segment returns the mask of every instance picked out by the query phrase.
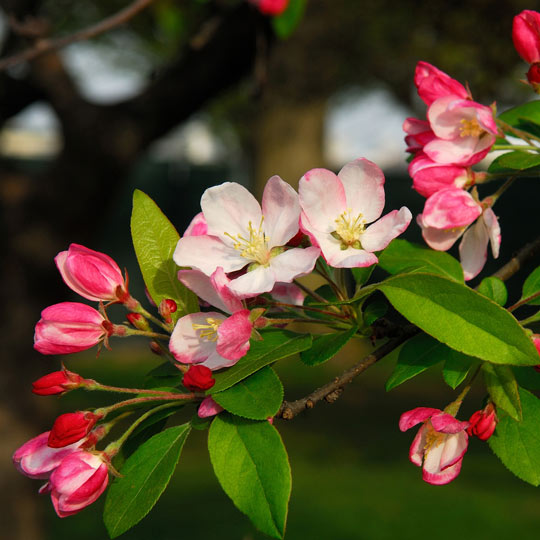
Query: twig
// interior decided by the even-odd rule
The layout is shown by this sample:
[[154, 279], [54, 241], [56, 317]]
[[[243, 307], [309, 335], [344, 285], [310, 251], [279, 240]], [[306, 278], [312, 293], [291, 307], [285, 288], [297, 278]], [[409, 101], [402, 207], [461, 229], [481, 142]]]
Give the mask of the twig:
[[359, 374], [394, 350], [419, 331], [416, 327], [410, 325], [405, 328], [399, 336], [383, 345], [368, 355], [338, 376], [332, 381], [324, 385], [305, 397], [292, 402], [284, 401], [276, 416], [287, 420], [291, 419], [304, 410], [313, 408], [315, 404], [323, 399], [330, 403], [335, 401], [341, 393], [344, 385], [350, 382]]
[[109, 17], [93, 25], [67, 36], [49, 39], [38, 39], [33, 46], [26, 49], [20, 52], [0, 60], [0, 72], [19, 63], [32, 60], [43, 54], [52, 50], [57, 50], [73, 43], [86, 40], [108, 31], [123, 24], [133, 17], [149, 5], [154, 0], [135, 0], [133, 3]]
[[491, 276], [505, 281], [511, 277], [520, 270], [525, 263], [540, 253], [540, 235], [532, 242], [522, 247], [510, 261], [503, 266]]

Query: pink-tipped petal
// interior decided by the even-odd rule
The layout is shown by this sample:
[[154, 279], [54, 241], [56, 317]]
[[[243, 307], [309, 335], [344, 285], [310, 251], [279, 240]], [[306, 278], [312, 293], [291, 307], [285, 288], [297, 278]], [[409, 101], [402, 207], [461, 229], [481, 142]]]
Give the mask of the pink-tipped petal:
[[334, 220], [347, 209], [347, 204], [344, 187], [339, 178], [333, 173], [325, 169], [314, 169], [309, 171], [300, 179], [299, 186], [299, 196], [300, 204], [307, 220], [302, 222], [311, 231], [315, 230], [330, 233], [335, 229], [335, 224]]
[[449, 468], [462, 459], [468, 447], [468, 434], [464, 431], [457, 433], [448, 435], [445, 442], [440, 462], [440, 468], [442, 471]]
[[226, 312], [230, 312], [227, 308], [221, 297], [213, 285], [211, 277], [198, 270], [178, 270], [178, 277], [179, 281], [199, 297], [210, 305]]
[[417, 216], [417, 222], [422, 229], [422, 235], [425, 241], [432, 249], [440, 251], [446, 251], [452, 247], [455, 242], [459, 239], [465, 230], [465, 227], [452, 229], [438, 229], [425, 226], [422, 215], [421, 214]]
[[422, 212], [424, 226], [440, 229], [451, 229], [468, 226], [480, 216], [482, 212], [482, 207], [467, 191], [457, 188], [446, 188], [435, 193], [426, 200], [423, 213]]
[[207, 396], [201, 403], [198, 410], [198, 415], [200, 418], [204, 418], [216, 415], [225, 410], [213, 400], [211, 396]]
[[217, 292], [225, 307], [224, 312], [233, 313], [244, 308], [243, 304], [239, 297], [230, 288], [231, 281], [225, 273], [222, 267], [218, 267], [211, 277], [212, 286]]
[[290, 249], [274, 257], [270, 261], [270, 267], [273, 271], [275, 282], [289, 283], [298, 277], [311, 273], [320, 254], [319, 248], [313, 246], [304, 249], [298, 248]]
[[449, 483], [455, 479], [460, 473], [463, 459], [457, 461], [454, 465], [445, 469], [444, 471], [434, 472], [429, 471], [423, 468], [423, 480], [428, 483], [434, 485], [444, 485]]
[[463, 270], [465, 280], [470, 280], [477, 276], [481, 271], [484, 266], [487, 259], [487, 247], [489, 240], [489, 235], [483, 219], [478, 219], [476, 223], [466, 231], [459, 246], [460, 260]]
[[499, 223], [497, 218], [495, 214], [491, 208], [487, 208], [484, 212], [482, 217], [484, 221], [487, 228], [491, 246], [492, 254], [494, 258], [498, 258], [499, 254], [499, 250], [501, 241], [501, 232]]
[[421, 99], [429, 106], [434, 101], [444, 96], [452, 95], [463, 98], [468, 98], [468, 93], [465, 87], [459, 82], [429, 63], [421, 61], [417, 64], [415, 71], [414, 81]]
[[[385, 180], [381, 169], [374, 163], [366, 159], [362, 158], [351, 162], [345, 165], [338, 174], [338, 176], [344, 188], [346, 200], [346, 207], [351, 209], [353, 215], [362, 214], [367, 223], [373, 222], [381, 215], [385, 202], [384, 184]], [[329, 192], [325, 197], [332, 196]]]
[[218, 328], [218, 339], [216, 349], [217, 353], [223, 357], [230, 360], [238, 360], [246, 354], [250, 347], [249, 340], [251, 336], [253, 325], [249, 319], [250, 311], [245, 309], [235, 313], [224, 321]]
[[384, 216], [373, 224], [369, 226], [361, 236], [361, 243], [363, 248], [369, 252], [379, 251], [383, 249], [395, 238], [404, 232], [407, 228], [413, 216], [407, 207], [402, 207], [399, 211], [395, 210]]
[[232, 241], [225, 233], [235, 236], [240, 234], [245, 237], [249, 221], [256, 230], [261, 223], [262, 213], [259, 204], [253, 195], [244, 187], [239, 184], [231, 182], [227, 182], [210, 188], [205, 191], [201, 199], [201, 207], [208, 226], [208, 234], [216, 236], [221, 240], [232, 245]]
[[443, 412], [443, 413], [435, 415], [431, 418], [431, 423], [433, 427], [436, 431], [451, 434], [459, 433], [466, 429], [469, 425], [468, 421], [461, 422], [451, 415]]
[[189, 236], [180, 239], [173, 255], [173, 259], [178, 266], [189, 266], [197, 269], [209, 276], [220, 266], [227, 272], [239, 270], [245, 266], [248, 261], [236, 250], [223, 242], [214, 236], [203, 235], [201, 236]]
[[199, 211], [192, 220], [184, 232], [183, 237], [190, 236], [196, 236], [207, 235], [208, 231], [206, 220], [203, 213]]
[[426, 428], [423, 424], [418, 431], [411, 445], [409, 452], [409, 458], [411, 462], [417, 466], [422, 466], [424, 454], [424, 450], [426, 443]]
[[305, 295], [301, 289], [297, 286], [293, 284], [285, 283], [276, 283], [276, 284], [270, 293], [272, 297], [276, 301], [300, 306], [304, 304]]
[[540, 62], [540, 13], [532, 10], [525, 10], [513, 18], [512, 38], [516, 50], [523, 60], [530, 64]]
[[399, 428], [401, 431], [405, 431], [418, 424], [425, 421], [434, 415], [443, 412], [439, 409], [432, 408], [426, 407], [418, 407], [402, 414], [399, 421]]
[[295, 236], [299, 229], [300, 206], [297, 194], [291, 186], [285, 182], [278, 176], [273, 176], [268, 181], [264, 190], [262, 202], [262, 209], [264, 217], [264, 222], [263, 226], [268, 240], [268, 248], [285, 245], [289, 240]]

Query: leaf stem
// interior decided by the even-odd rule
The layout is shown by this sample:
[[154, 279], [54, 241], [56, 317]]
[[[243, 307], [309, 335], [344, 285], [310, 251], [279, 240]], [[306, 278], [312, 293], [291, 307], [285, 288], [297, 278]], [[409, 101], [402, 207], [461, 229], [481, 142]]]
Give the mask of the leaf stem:
[[506, 309], [510, 312], [511, 312], [525, 304], [526, 304], [532, 300], [533, 300], [540, 297], [540, 291], [539, 291], [527, 297], [522, 299], [513, 305]]

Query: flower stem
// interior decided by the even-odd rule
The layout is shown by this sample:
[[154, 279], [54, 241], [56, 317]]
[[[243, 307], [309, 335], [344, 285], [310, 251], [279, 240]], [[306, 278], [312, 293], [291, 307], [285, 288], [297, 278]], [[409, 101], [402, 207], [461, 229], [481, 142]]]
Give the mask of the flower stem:
[[464, 399], [470, 390], [474, 381], [480, 370], [482, 364], [479, 364], [474, 372], [469, 379], [467, 384], [460, 393], [456, 399], [447, 406], [444, 410], [447, 414], [450, 414], [455, 417], [459, 411], [461, 405]]
[[93, 380], [85, 380], [87, 381], [80, 386], [83, 388], [90, 391], [106, 391], [120, 393], [144, 394], [163, 395], [170, 396], [170, 392], [166, 391], [150, 389], [127, 388], [104, 385]]
[[346, 316], [332, 312], [317, 308], [309, 306], [289, 304], [280, 302], [273, 302], [271, 306], [292, 308], [315, 312], [326, 315], [343, 319], [347, 318]]
[[124, 336], [129, 337], [127, 336], [137, 335], [149, 337], [157, 339], [165, 339], [169, 340], [171, 335], [153, 332], [149, 331], [139, 330], [124, 326], [126, 330]]
[[167, 332], [171, 332], [170, 326], [159, 319], [153, 315], [143, 308], [140, 302], [136, 301], [137, 303], [131, 307], [131, 311], [138, 313], [151, 321], [162, 328]]
[[499, 117], [496, 120], [497, 125], [505, 132], [511, 133], [517, 137], [522, 139], [530, 143], [533, 141], [537, 141], [540, 142], [540, 138], [522, 130], [520, 130], [503, 121]]
[[540, 147], [531, 145], [513, 145], [507, 144], [509, 145], [501, 144], [496, 144], [492, 146], [492, 151], [505, 150], [516, 150], [521, 151], [528, 150], [532, 150], [536, 152], [540, 152]]
[[535, 293], [525, 298], [524, 298], [508, 308], [506, 309], [510, 312], [513, 312], [514, 310], [531, 301], [535, 299], [540, 297], [540, 291], [539, 291]]

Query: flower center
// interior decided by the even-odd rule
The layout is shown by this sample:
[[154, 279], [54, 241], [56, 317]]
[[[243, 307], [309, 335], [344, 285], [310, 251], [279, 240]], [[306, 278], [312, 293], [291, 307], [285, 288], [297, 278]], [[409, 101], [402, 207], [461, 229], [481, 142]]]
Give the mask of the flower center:
[[366, 222], [361, 212], [356, 216], [352, 216], [352, 209], [349, 208], [344, 212], [335, 220], [336, 228], [332, 235], [335, 239], [341, 242], [341, 249], [344, 250], [350, 247], [357, 249], [362, 249], [360, 238], [365, 229]]
[[438, 432], [432, 427], [430, 421], [426, 426], [426, 442], [424, 448], [425, 452], [429, 451], [432, 447], [436, 447], [440, 445], [444, 440], [447, 434], [440, 432]]
[[460, 137], [464, 137], [468, 136], [479, 137], [485, 131], [479, 124], [476, 118], [471, 119], [461, 119], [460, 122], [462, 125], [460, 129]]
[[219, 326], [222, 322], [222, 320], [216, 319], [210, 317], [206, 319], [207, 324], [192, 324], [193, 330], [200, 331], [199, 336], [203, 340], [216, 342], [218, 338], [218, 334], [217, 334]]
[[269, 239], [265, 234], [262, 227], [263, 226], [264, 216], [262, 216], [258, 229], [254, 228], [250, 220], [248, 224], [248, 228], [249, 237], [246, 238], [240, 234], [234, 236], [228, 233], [224, 234], [234, 241], [233, 247], [240, 252], [241, 256], [252, 261], [262, 265], [266, 265], [270, 258], [271, 254], [268, 248], [268, 241]]

